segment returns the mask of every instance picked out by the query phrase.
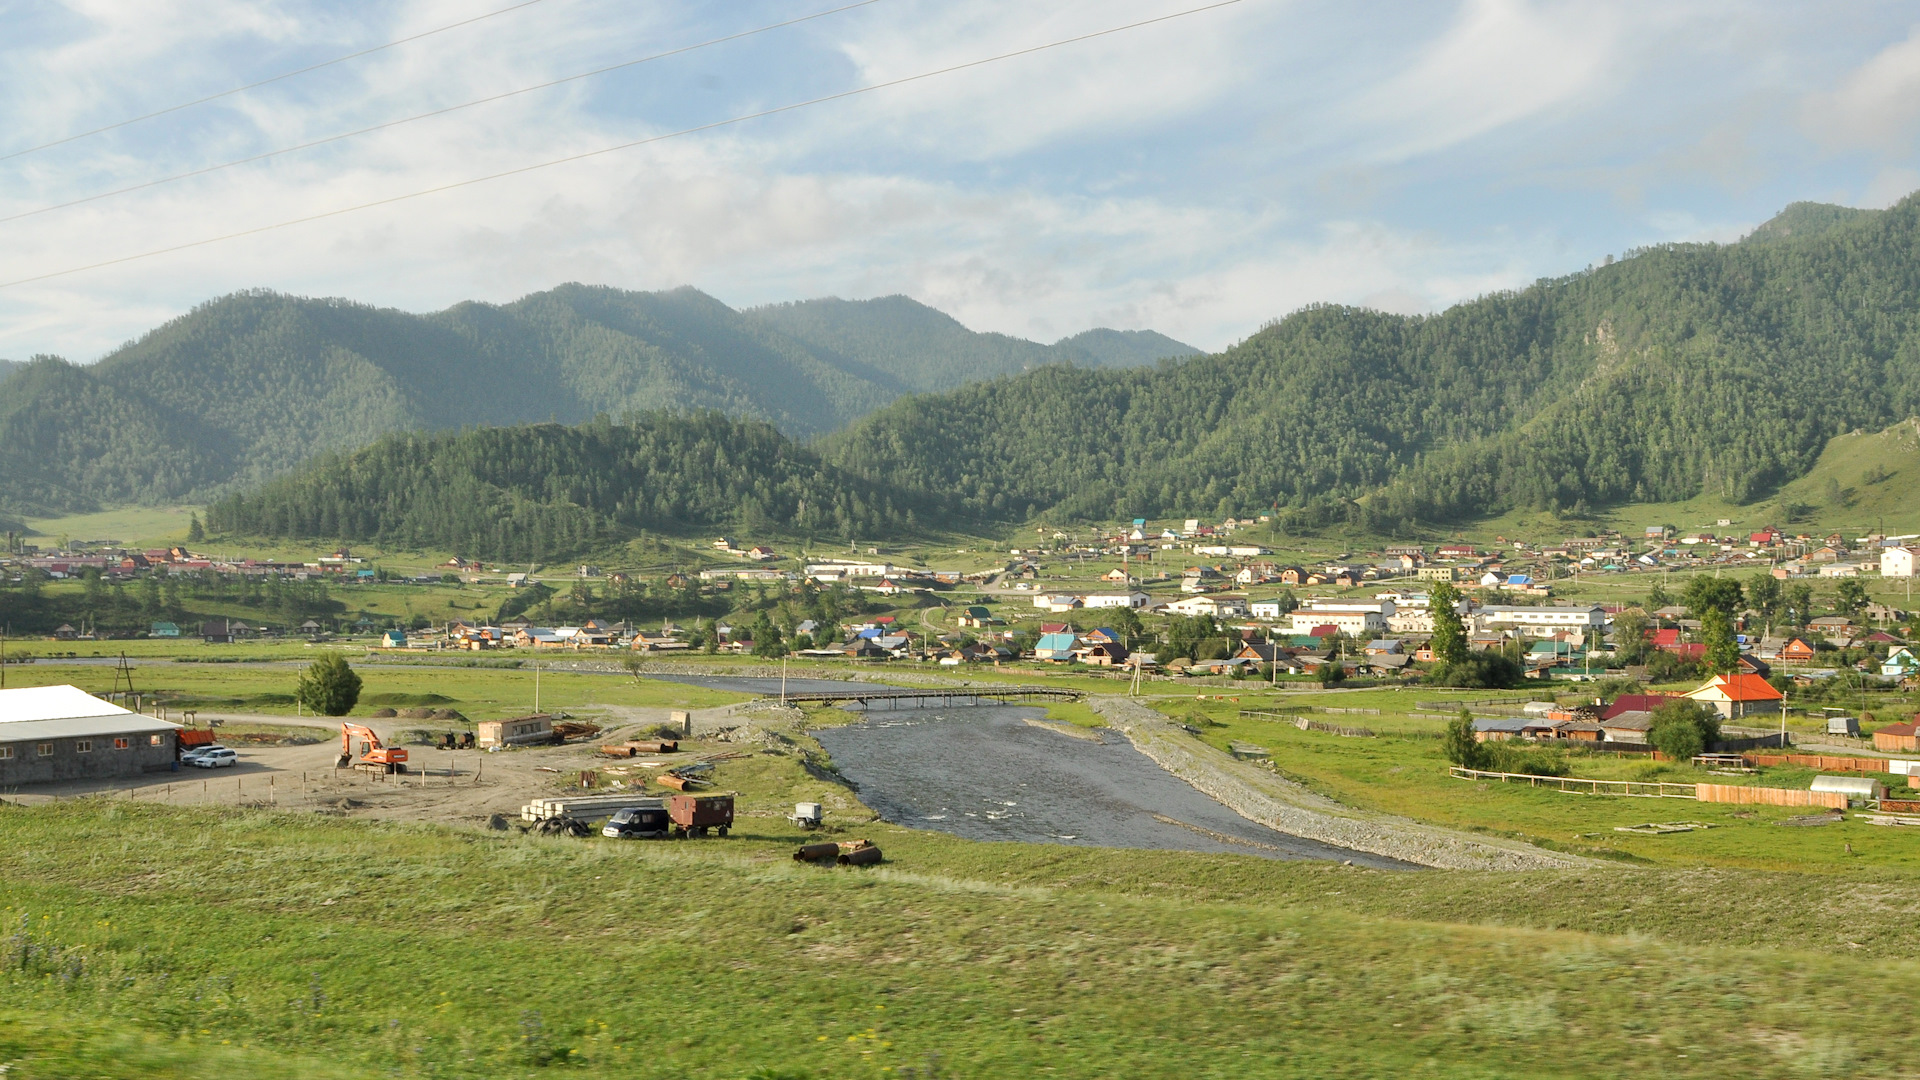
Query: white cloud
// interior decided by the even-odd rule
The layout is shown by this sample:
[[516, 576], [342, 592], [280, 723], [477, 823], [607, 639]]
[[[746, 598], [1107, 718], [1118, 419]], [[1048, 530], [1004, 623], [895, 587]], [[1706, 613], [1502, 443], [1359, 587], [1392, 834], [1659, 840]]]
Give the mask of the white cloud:
[[1379, 131], [1373, 157], [1398, 161], [1443, 149], [1580, 99], [1587, 101], [1607, 90], [1605, 76], [1615, 63], [1620, 28], [1610, 5], [1574, 4], [1546, 5], [1517, 0], [1468, 0], [1453, 27], [1426, 47], [1404, 72], [1393, 76], [1354, 104], [1353, 118]]
[[1814, 95], [1808, 103], [1804, 121], [1811, 135], [1830, 146], [1864, 148], [1889, 153], [1911, 152], [1916, 128], [1920, 128], [1920, 27], [1915, 27], [1906, 39], [1886, 47], [1850, 73], [1830, 92]]

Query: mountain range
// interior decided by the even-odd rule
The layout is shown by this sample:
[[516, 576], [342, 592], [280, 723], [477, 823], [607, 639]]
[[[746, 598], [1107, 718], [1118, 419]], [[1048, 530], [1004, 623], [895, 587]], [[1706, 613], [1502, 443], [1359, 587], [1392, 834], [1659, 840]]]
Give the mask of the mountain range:
[[1852, 430], [1877, 430], [1920, 412], [1920, 195], [1880, 212], [1798, 202], [1736, 244], [1662, 244], [1579, 272], [1414, 318], [1340, 306], [1314, 306], [1277, 321], [1228, 351], [1170, 366], [1116, 370], [1049, 369], [898, 401], [819, 443], [823, 458], [911, 497], [958, 497], [964, 514], [1003, 519], [1045, 513], [1102, 518], [1280, 511], [1282, 521], [1309, 529], [1340, 520], [1386, 531], [1525, 509], [1561, 511], [1712, 495], [1747, 503], [1808, 472], [1830, 438]]
[[900, 295], [865, 301], [818, 300], [738, 311], [692, 288], [645, 293], [569, 284], [503, 305], [466, 303], [425, 316], [349, 302], [248, 291], [210, 301], [85, 367], [46, 357], [0, 364], [0, 512], [52, 514], [116, 503], [197, 500], [261, 483], [322, 453], [365, 446], [386, 433], [545, 421], [579, 423], [601, 414], [710, 409], [770, 422], [801, 440], [834, 430], [903, 395], [935, 391], [1045, 365], [1122, 366], [1196, 353], [1191, 347], [1150, 331], [1094, 330], [1047, 345], [999, 334], [973, 332], [945, 314]]

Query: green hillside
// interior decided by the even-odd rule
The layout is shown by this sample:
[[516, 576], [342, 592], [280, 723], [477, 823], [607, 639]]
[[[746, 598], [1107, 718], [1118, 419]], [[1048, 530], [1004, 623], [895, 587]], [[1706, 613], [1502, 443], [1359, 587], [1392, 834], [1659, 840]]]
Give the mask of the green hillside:
[[1429, 318], [1319, 305], [1294, 313], [1224, 353], [1160, 367], [1113, 371], [1054, 368], [895, 403], [822, 443], [827, 457], [854, 472], [913, 491], [957, 495], [971, 513], [1008, 518], [1041, 512], [1108, 517], [1249, 513], [1277, 504], [1304, 527], [1345, 520], [1385, 531], [1525, 510], [1559, 511], [1716, 496], [1737, 504], [1755, 503], [1811, 469], [1830, 437], [1920, 413], [1920, 199], [1910, 198], [1889, 211], [1859, 214], [1799, 205], [1777, 218], [1763, 243], [1672, 245], [1636, 252], [1620, 262], [1466, 303]]
[[683, 530], [735, 524], [757, 533], [772, 526], [837, 538], [909, 526], [940, 507], [939, 500], [899, 501], [886, 488], [846, 475], [763, 423], [705, 413], [690, 415], [649, 414], [618, 424], [603, 420], [576, 428], [552, 424], [389, 436], [353, 454], [327, 456], [250, 494], [230, 496], [208, 508], [208, 526], [216, 531], [262, 537], [339, 539], [442, 549], [494, 560], [541, 560], [578, 551], [642, 529]]
[[903, 296], [863, 302], [825, 301], [793, 307], [808, 314], [790, 335], [767, 313], [741, 313], [690, 287], [655, 294], [569, 284], [504, 305], [465, 303], [428, 315], [253, 290], [203, 304], [86, 368], [42, 357], [0, 386], [0, 510], [37, 514], [89, 511], [108, 504], [203, 498], [261, 483], [322, 452], [350, 450], [397, 431], [549, 421], [569, 423], [658, 409], [712, 409], [767, 421], [798, 438], [833, 430], [901, 396], [1051, 363], [1128, 363], [1135, 352], [1192, 351], [1157, 335], [1100, 337], [1098, 347], [1056, 348], [994, 334], [979, 334]]

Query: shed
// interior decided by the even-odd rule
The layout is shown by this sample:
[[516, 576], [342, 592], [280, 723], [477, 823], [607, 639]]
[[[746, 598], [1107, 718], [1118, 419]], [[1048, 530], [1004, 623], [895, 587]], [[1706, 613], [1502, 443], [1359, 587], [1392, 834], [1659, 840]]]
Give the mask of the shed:
[[535, 714], [515, 718], [480, 722], [477, 726], [477, 743], [482, 748], [501, 746], [549, 744], [553, 741], [552, 717], [547, 714]]
[[1810, 791], [1844, 794], [1850, 802], [1877, 801], [1885, 797], [1885, 787], [1880, 781], [1872, 777], [1852, 776], [1818, 775], [1812, 780]]

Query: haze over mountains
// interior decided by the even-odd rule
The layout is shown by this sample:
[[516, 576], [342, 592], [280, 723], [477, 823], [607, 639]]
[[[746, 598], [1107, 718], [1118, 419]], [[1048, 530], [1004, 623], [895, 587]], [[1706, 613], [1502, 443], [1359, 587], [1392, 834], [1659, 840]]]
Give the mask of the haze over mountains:
[[864, 301], [820, 300], [737, 311], [692, 288], [646, 293], [569, 284], [501, 306], [467, 302], [427, 316], [347, 302], [248, 291], [208, 302], [84, 368], [49, 358], [0, 370], [0, 510], [56, 514], [113, 502], [194, 499], [267, 480], [324, 451], [358, 448], [387, 433], [552, 420], [576, 424], [603, 413], [706, 409], [770, 421], [790, 436], [807, 438], [841, 426], [903, 395], [947, 388], [1050, 364], [1131, 365], [1196, 351], [1158, 333], [1096, 330], [1049, 345], [971, 330], [934, 309], [899, 296]]

